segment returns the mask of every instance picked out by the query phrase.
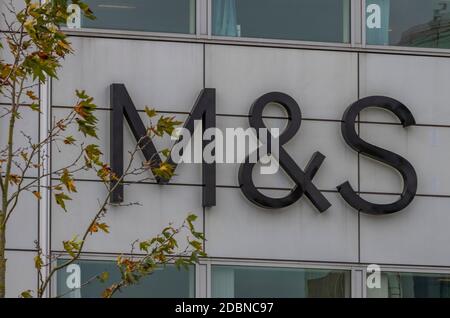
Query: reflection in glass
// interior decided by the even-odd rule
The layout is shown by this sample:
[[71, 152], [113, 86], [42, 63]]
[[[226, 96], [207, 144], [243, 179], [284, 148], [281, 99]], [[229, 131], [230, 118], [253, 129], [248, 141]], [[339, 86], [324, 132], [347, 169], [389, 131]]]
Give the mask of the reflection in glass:
[[435, 48], [450, 48], [450, 0], [366, 0], [366, 43], [372, 45], [384, 45]]
[[381, 273], [380, 288], [367, 288], [367, 297], [372, 298], [450, 298], [450, 275], [446, 274], [430, 274], [414, 273], [387, 272]]
[[350, 271], [336, 270], [284, 268], [254, 267], [236, 266], [212, 266], [212, 296], [220, 298], [314, 298], [318, 297], [327, 298], [340, 297], [338, 298], [351, 297], [350, 288]]
[[196, 17], [195, 13], [196, 9], [195, 0], [87, 0], [83, 2], [88, 4], [97, 19], [93, 20], [82, 18], [81, 28], [89, 28], [138, 31], [193, 34], [195, 33]]
[[349, 0], [213, 0], [212, 17], [212, 29], [213, 35], [239, 37], [294, 40], [328, 42], [349, 43], [350, 9]]
[[[99, 298], [104, 290], [120, 280], [120, 275], [115, 262], [107, 261], [82, 260], [62, 270], [57, 273], [57, 295], [67, 298]], [[140, 283], [123, 289], [122, 292], [118, 292], [114, 297], [121, 298], [191, 298], [195, 296], [195, 270], [192, 265], [188, 270], [182, 269], [178, 270], [175, 266], [170, 265], [163, 268], [159, 268], [152, 274], [142, 279]], [[95, 278], [103, 272], [109, 272], [109, 278], [107, 282], [103, 283]]]

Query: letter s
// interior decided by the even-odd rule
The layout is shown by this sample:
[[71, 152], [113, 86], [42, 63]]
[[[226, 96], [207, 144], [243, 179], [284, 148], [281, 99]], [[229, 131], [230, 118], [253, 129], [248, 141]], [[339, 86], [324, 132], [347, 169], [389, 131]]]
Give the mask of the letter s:
[[412, 114], [408, 108], [397, 100], [383, 96], [371, 96], [359, 100], [348, 107], [343, 116], [343, 120], [341, 126], [341, 131], [344, 139], [349, 146], [356, 151], [375, 160], [382, 162], [392, 167], [400, 172], [404, 182], [402, 195], [400, 199], [393, 203], [387, 204], [375, 204], [367, 201], [358, 196], [348, 181], [338, 186], [337, 189], [346, 202], [354, 208], [364, 213], [375, 215], [388, 214], [394, 213], [400, 211], [409, 205], [414, 198], [417, 190], [417, 175], [412, 165], [404, 158], [399, 155], [373, 145], [366, 142], [360, 138], [355, 130], [355, 122], [358, 115], [362, 110], [371, 107], [376, 107], [385, 109], [395, 114], [401, 121], [404, 128], [415, 124], [415, 120]]

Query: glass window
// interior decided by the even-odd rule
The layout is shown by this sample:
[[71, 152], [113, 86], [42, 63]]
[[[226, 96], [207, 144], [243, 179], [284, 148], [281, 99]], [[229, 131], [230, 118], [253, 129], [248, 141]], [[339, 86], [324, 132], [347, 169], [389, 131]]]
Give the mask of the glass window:
[[[102, 261], [82, 260], [58, 272], [57, 277], [57, 294], [66, 298], [99, 298], [104, 290], [120, 280], [120, 274], [114, 261]], [[122, 292], [118, 292], [114, 297], [121, 298], [190, 298], [195, 297], [195, 269], [193, 265], [188, 270], [182, 269], [178, 270], [175, 266], [170, 265], [163, 268], [157, 269], [154, 273], [142, 279], [140, 283], [123, 289]], [[109, 278], [107, 282], [101, 283], [96, 277], [104, 272], [109, 272]], [[81, 288], [76, 287], [81, 286]]]
[[384, 45], [435, 48], [450, 48], [450, 0], [366, 0], [366, 43], [372, 45]]
[[379, 288], [367, 288], [367, 297], [372, 298], [450, 298], [450, 274], [429, 274], [415, 273], [383, 272], [381, 276]]
[[196, 18], [195, 12], [196, 10], [195, 0], [85, 0], [96, 17], [95, 21], [81, 17], [81, 28], [92, 28], [122, 30], [144, 31], [191, 34], [195, 34]]
[[350, 271], [339, 270], [305, 269], [257, 267], [233, 266], [212, 266], [212, 296], [218, 298], [308, 298], [320, 297], [324, 298], [337, 297], [350, 297]]
[[212, 30], [213, 35], [254, 38], [278, 39], [345, 43], [349, 43], [350, 11], [349, 0], [213, 0]]

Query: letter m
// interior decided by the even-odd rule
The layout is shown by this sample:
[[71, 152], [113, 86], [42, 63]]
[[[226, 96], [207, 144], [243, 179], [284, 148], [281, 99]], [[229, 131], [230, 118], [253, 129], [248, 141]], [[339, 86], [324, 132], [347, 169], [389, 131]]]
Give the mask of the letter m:
[[[120, 178], [124, 173], [124, 164], [123, 157], [124, 153], [123, 136], [124, 118], [125, 118], [146, 160], [158, 166], [163, 162], [163, 158], [161, 157], [152, 140], [148, 135], [147, 130], [131, 98], [128, 93], [124, 84], [112, 84], [110, 88], [110, 99], [112, 111], [110, 127], [111, 131], [111, 142], [110, 146], [111, 168], [113, 173]], [[194, 130], [194, 121], [198, 120], [202, 120], [202, 129], [215, 128], [216, 122], [215, 95], [215, 89], [205, 88], [200, 93], [183, 127], [188, 129], [192, 137]], [[215, 190], [216, 176], [216, 163], [207, 163], [202, 159], [203, 200], [202, 201], [203, 206], [208, 207], [215, 206], [216, 202]], [[111, 195], [110, 203], [121, 203], [124, 199], [124, 194], [123, 181], [116, 185], [117, 181], [112, 181], [111, 186], [115, 188]], [[167, 184], [170, 180], [155, 177], [158, 184]], [[171, 159], [169, 155], [168, 163], [172, 165], [175, 171], [176, 165]], [[205, 147], [205, 143], [203, 143], [203, 148]]]

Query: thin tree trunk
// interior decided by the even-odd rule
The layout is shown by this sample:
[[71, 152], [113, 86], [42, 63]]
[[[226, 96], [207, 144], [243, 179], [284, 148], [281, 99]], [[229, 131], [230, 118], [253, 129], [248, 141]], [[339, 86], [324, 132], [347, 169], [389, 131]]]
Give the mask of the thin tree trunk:
[[19, 92], [19, 96], [16, 100], [16, 90], [15, 82], [12, 91], [12, 103], [11, 116], [9, 120], [8, 143], [8, 153], [6, 165], [6, 169], [2, 191], [2, 209], [0, 213], [0, 298], [5, 298], [6, 292], [6, 257], [5, 253], [6, 239], [6, 221], [8, 210], [9, 179], [11, 175], [12, 164], [13, 156], [14, 130], [16, 119], [16, 114], [18, 105], [17, 100], [20, 100], [20, 96], [23, 85], [23, 80], [22, 80]]
[[5, 246], [6, 240], [5, 233], [5, 228], [2, 224], [4, 223], [5, 214], [2, 212], [0, 212], [0, 298], [5, 298], [6, 280], [6, 267]]

